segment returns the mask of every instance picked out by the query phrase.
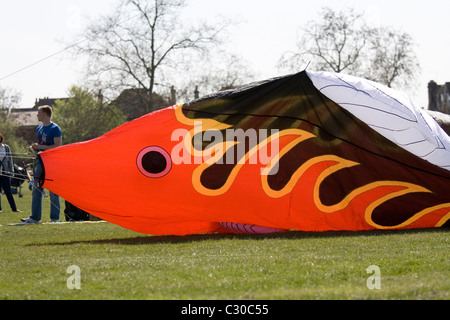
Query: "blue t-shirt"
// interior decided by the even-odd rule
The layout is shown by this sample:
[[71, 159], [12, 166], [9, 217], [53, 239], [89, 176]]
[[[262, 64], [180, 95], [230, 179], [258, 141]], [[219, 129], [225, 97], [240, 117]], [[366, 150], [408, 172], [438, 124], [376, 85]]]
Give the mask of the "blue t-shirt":
[[58, 138], [62, 137], [62, 132], [59, 126], [54, 123], [49, 124], [51, 125], [45, 127], [41, 124], [37, 129], [36, 135], [37, 139], [37, 143], [41, 145], [54, 145], [54, 138]]

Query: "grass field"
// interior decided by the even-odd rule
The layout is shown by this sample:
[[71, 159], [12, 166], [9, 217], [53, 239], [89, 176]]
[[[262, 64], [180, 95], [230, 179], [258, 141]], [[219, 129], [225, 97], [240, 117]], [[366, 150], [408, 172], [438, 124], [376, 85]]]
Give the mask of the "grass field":
[[[109, 223], [32, 225], [19, 227], [7, 226], [30, 214], [31, 192], [26, 190], [23, 198], [16, 197], [17, 206], [25, 213], [20, 214], [12, 213], [6, 199], [2, 196], [3, 212], [0, 217], [0, 299], [66, 299], [88, 300], [92, 299], [213, 300], [275, 299], [280, 300], [317, 299], [450, 299], [450, 230], [445, 229], [393, 232], [346, 232], [314, 233], [294, 232], [278, 235], [198, 235], [185, 237], [141, 235]], [[368, 289], [367, 281], [378, 275], [380, 289]], [[49, 200], [45, 197], [43, 214], [44, 222], [49, 220]], [[380, 274], [365, 271], [370, 265], [379, 267]], [[80, 289], [68, 289], [77, 283], [71, 280], [78, 274]], [[78, 266], [79, 273], [67, 272], [69, 266]]]

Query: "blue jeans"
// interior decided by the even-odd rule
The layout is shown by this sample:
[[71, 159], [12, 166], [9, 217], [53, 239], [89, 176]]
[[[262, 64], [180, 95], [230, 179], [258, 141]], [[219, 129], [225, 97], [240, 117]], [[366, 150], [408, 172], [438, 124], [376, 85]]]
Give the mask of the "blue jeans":
[[[43, 188], [38, 186], [38, 181], [40, 176], [42, 172], [42, 167], [41, 162], [38, 158], [36, 165], [34, 173], [34, 181], [32, 187], [32, 205], [31, 209], [32, 213], [30, 218], [36, 221], [40, 221], [42, 216], [42, 208]], [[60, 212], [60, 200], [59, 196], [51, 192], [50, 193], [50, 200], [51, 204], [50, 213], [50, 220], [59, 220]]]

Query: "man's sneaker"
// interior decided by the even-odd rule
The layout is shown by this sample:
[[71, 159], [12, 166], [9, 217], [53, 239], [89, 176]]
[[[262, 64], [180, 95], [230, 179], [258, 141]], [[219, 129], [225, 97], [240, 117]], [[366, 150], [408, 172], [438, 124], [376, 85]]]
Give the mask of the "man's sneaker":
[[25, 218], [27, 219], [20, 219], [22, 220], [24, 225], [27, 224], [39, 224], [39, 222], [35, 220], [30, 218]]

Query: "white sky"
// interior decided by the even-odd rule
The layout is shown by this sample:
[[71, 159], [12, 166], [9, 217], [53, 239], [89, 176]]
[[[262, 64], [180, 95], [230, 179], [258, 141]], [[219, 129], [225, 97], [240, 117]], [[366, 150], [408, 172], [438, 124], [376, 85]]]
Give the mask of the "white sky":
[[[250, 62], [259, 79], [263, 79], [281, 75], [276, 68], [276, 64], [283, 52], [294, 49], [298, 31], [308, 21], [316, 18], [321, 7], [326, 6], [336, 9], [354, 8], [359, 11], [366, 12], [366, 19], [373, 25], [390, 26], [409, 33], [417, 44], [416, 52], [421, 63], [422, 73], [418, 90], [407, 92], [420, 107], [428, 105], [427, 85], [430, 80], [434, 80], [440, 84], [450, 81], [450, 40], [447, 35], [450, 28], [450, 0], [379, 0], [375, 1], [363, 0], [215, 0], [190, 0], [186, 13], [191, 19], [201, 18], [211, 21], [220, 16], [237, 18], [242, 22], [229, 32], [229, 49]], [[87, 17], [94, 18], [111, 11], [115, 6], [115, 0], [33, 0], [9, 1], [3, 0], [0, 5], [0, 79], [29, 65], [58, 52], [81, 31], [86, 24]], [[83, 65], [65, 54], [59, 54], [36, 65], [0, 81], [0, 87], [15, 89], [22, 93], [21, 107], [32, 107], [36, 98], [42, 98], [47, 96], [52, 98], [65, 97], [70, 86], [79, 83]]]

